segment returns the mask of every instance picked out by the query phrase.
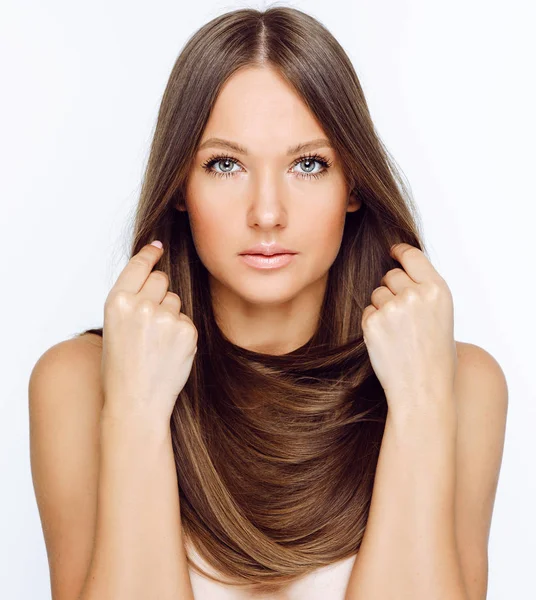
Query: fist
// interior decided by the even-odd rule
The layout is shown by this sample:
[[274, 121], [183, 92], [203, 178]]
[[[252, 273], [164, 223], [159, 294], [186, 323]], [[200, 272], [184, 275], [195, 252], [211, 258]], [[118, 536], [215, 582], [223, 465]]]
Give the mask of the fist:
[[189, 317], [180, 312], [181, 302], [178, 295], [168, 291], [169, 279], [163, 271], [151, 271], [163, 253], [163, 249], [150, 244], [145, 246], [131, 258], [109, 293], [104, 306], [103, 345], [101, 372], [105, 401], [103, 413], [121, 418], [132, 413], [140, 414], [146, 419], [169, 423], [174, 405], [190, 374], [197, 347], [197, 330]]
[[454, 337], [453, 308], [452, 296], [446, 283], [434, 268], [421, 250], [405, 243], [392, 246], [391, 254], [403, 267], [390, 270], [384, 275], [379, 286], [372, 292], [371, 303], [363, 310], [362, 325], [364, 339], [373, 369], [386, 393], [389, 409], [399, 409], [401, 403], [425, 403], [453, 394], [457, 357]]

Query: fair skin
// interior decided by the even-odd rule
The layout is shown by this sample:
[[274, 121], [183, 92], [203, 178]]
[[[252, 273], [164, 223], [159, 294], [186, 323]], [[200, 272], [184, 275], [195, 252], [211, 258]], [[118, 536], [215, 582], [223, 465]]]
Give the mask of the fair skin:
[[[254, 351], [282, 355], [304, 345], [314, 333], [326, 287], [328, 272], [339, 251], [347, 213], [360, 209], [361, 202], [348, 188], [339, 159], [334, 149], [323, 143], [314, 149], [287, 154], [288, 147], [327, 137], [320, 125], [300, 97], [273, 68], [246, 68], [234, 74], [222, 88], [207, 123], [187, 183], [185, 208], [188, 212], [194, 243], [201, 260], [208, 271], [215, 316], [222, 331], [235, 344]], [[257, 270], [243, 263], [238, 254], [255, 244], [273, 241], [297, 252], [291, 264], [276, 270]], [[211, 137], [233, 141], [247, 150], [247, 155], [212, 143], [201, 148]], [[326, 168], [318, 161], [296, 160], [313, 153], [332, 165]], [[208, 173], [202, 166], [213, 156], [223, 157], [213, 163]]]
[[[129, 261], [107, 301], [105, 325], [108, 348], [101, 357], [102, 338], [90, 335], [66, 341], [49, 350], [33, 369], [30, 386], [32, 470], [47, 546], [54, 599], [83, 598], [128, 597], [194, 598], [181, 533], [176, 473], [169, 427], [170, 413], [192, 365], [195, 327], [180, 311], [180, 298], [168, 293], [168, 279], [153, 269], [162, 252], [148, 245]], [[347, 212], [358, 210], [360, 202], [348, 192], [338, 159], [328, 146], [312, 150], [332, 164], [325, 176], [308, 179], [296, 175], [309, 170], [298, 154], [287, 157], [287, 147], [326, 136], [301, 101], [275, 73], [265, 68], [238, 72], [224, 85], [200, 142], [216, 137], [232, 140], [249, 149], [247, 156], [208, 146], [197, 152], [189, 180], [186, 203], [194, 240], [199, 256], [209, 271], [216, 316], [221, 328], [235, 344], [261, 352], [286, 353], [304, 344], [314, 332], [331, 264], [337, 256]], [[488, 538], [503, 449], [508, 398], [505, 376], [493, 357], [478, 346], [456, 342], [457, 364], [453, 397], [446, 396], [440, 412], [415, 414], [413, 419], [387, 420], [367, 531], [344, 596], [345, 600], [410, 598], [483, 600], [486, 596]], [[262, 241], [275, 241], [300, 253], [291, 267], [267, 273], [250, 269], [237, 258], [237, 253]], [[281, 599], [305, 600], [327, 588], [331, 598], [343, 599], [340, 586], [348, 583], [343, 571], [334, 585], [311, 575], [295, 583]], [[200, 167], [214, 152], [233, 157], [231, 177], [211, 177]], [[129, 390], [145, 390], [146, 412], [141, 412]], [[387, 289], [374, 295], [375, 308], [385, 312]], [[232, 590], [228, 598], [258, 598], [257, 594]], [[415, 399], [393, 394], [390, 403]], [[396, 279], [384, 279], [396, 295]], [[211, 168], [224, 171], [222, 160]], [[313, 160], [314, 173], [324, 170]], [[212, 590], [198, 597], [214, 597]], [[461, 582], [456, 592], [450, 582]], [[163, 390], [164, 381], [173, 388]]]
[[[340, 249], [346, 214], [362, 207], [358, 197], [349, 193], [340, 162], [331, 147], [319, 147], [312, 151], [332, 163], [326, 174], [316, 179], [298, 176], [310, 170], [308, 162], [295, 163], [300, 154], [287, 156], [287, 147], [327, 136], [298, 95], [271, 68], [255, 69], [238, 71], [225, 84], [210, 115], [186, 187], [185, 205], [177, 208], [188, 212], [196, 250], [208, 271], [215, 315], [221, 329], [235, 344], [255, 351], [276, 354], [288, 353], [306, 343], [314, 332], [326, 287], [328, 272]], [[507, 403], [507, 390], [503, 373], [494, 358], [478, 346], [456, 342], [457, 364], [453, 397], [445, 395], [445, 416], [432, 426], [431, 417], [416, 424], [416, 431], [405, 425], [396, 435], [390, 425], [384, 438], [382, 467], [376, 481], [375, 525], [367, 537], [366, 551], [354, 566], [347, 592], [347, 600], [369, 596], [385, 584], [381, 597], [390, 598], [404, 590], [408, 597], [427, 597], [429, 586], [448, 595], [476, 600], [484, 597], [487, 584], [487, 544], [504, 440]], [[242, 263], [236, 255], [256, 243], [273, 241], [300, 253], [289, 266], [272, 272], [255, 270]], [[381, 545], [389, 536], [389, 519], [406, 524], [407, 531], [399, 536], [399, 547], [390, 544], [390, 572], [401, 575], [387, 580], [381, 574], [389, 556]], [[426, 515], [411, 505], [417, 481], [404, 477], [397, 482], [397, 473], [418, 473], [425, 483], [436, 473], [438, 485], [424, 487], [417, 496], [429, 509]], [[418, 464], [418, 457], [430, 455], [432, 442], [423, 438], [414, 446], [407, 445], [422, 431], [432, 431], [437, 444], [437, 464]], [[212, 138], [230, 140], [249, 150], [247, 155], [212, 144], [200, 147]], [[406, 552], [419, 525], [426, 533], [411, 556]], [[395, 489], [400, 495], [405, 484], [409, 485], [407, 503], [389, 503]], [[443, 504], [456, 507], [447, 520], [440, 510]], [[215, 172], [211, 177], [203, 167], [209, 159], [220, 156], [208, 167]], [[405, 575], [420, 571], [422, 576], [412, 581]], [[314, 174], [324, 170], [320, 164], [314, 162]], [[383, 493], [385, 504], [378, 508]]]
[[[188, 178], [183, 211], [187, 209], [196, 250], [208, 271], [215, 315], [221, 329], [236, 345], [260, 352], [284, 354], [305, 344], [314, 332], [326, 287], [328, 272], [339, 251], [347, 212], [358, 210], [362, 203], [348, 191], [340, 162], [331, 147], [319, 147], [312, 151], [331, 163], [327, 173], [317, 178], [299, 177], [311, 169], [309, 162], [295, 164], [299, 155], [287, 157], [287, 147], [326, 136], [319, 124], [298, 95], [271, 68], [247, 68], [234, 74], [224, 85], [211, 112]], [[346, 599], [369, 597], [387, 582], [381, 574], [389, 557], [381, 545], [390, 536], [390, 520], [406, 523], [407, 531], [399, 536], [400, 547], [390, 544], [390, 571], [398, 573], [381, 592], [388, 599], [402, 593], [415, 598], [427, 595], [429, 586], [455, 597], [481, 600], [487, 585], [487, 541], [503, 446], [508, 393], [502, 372], [495, 360], [480, 347], [456, 342], [457, 364], [454, 397], [444, 397], [449, 417], [441, 418], [437, 426], [423, 420], [417, 426], [417, 431], [431, 431], [438, 444], [437, 464], [418, 465], [417, 458], [431, 454], [431, 441], [423, 439], [415, 447], [404, 445], [417, 436], [414, 430], [397, 431], [398, 439], [389, 425], [383, 444], [383, 458], [376, 482], [375, 523], [367, 535], [366, 550], [354, 567]], [[298, 252], [293, 263], [277, 271], [258, 271], [243, 264], [236, 255], [256, 243], [273, 241]], [[389, 504], [395, 489], [400, 496], [404, 484], [409, 484], [408, 498], [414, 497], [415, 480], [396, 481], [398, 473], [417, 472], [425, 482], [438, 472], [435, 497], [428, 485], [419, 495], [429, 512], [414, 510], [411, 501]], [[247, 155], [207, 142], [212, 138], [228, 139], [247, 149]], [[419, 525], [426, 533], [411, 556], [406, 552]], [[447, 520], [440, 506], [456, 506]], [[412, 581], [405, 575], [420, 571], [423, 576]], [[313, 173], [324, 171], [320, 163], [314, 162]], [[458, 429], [456, 450], [452, 437]], [[202, 166], [207, 166], [214, 172], [211, 176]], [[494, 427], [484, 425], [492, 417]], [[386, 502], [379, 510], [382, 493]], [[478, 476], [479, 487], [471, 485]], [[375, 294], [376, 309], [381, 307]]]

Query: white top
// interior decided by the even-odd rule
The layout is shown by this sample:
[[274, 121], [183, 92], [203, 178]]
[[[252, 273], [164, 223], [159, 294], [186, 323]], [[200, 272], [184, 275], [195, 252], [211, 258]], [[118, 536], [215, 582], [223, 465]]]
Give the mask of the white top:
[[[290, 585], [284, 593], [268, 594], [252, 593], [239, 587], [218, 583], [207, 578], [190, 568], [190, 577], [194, 594], [195, 600], [324, 600], [328, 598], [332, 600], [344, 600], [351, 572], [357, 555], [353, 555], [348, 558], [318, 569]], [[185, 542], [187, 550], [193, 560], [211, 574], [216, 574], [215, 570], [206, 563], [196, 551], [192, 544]]]

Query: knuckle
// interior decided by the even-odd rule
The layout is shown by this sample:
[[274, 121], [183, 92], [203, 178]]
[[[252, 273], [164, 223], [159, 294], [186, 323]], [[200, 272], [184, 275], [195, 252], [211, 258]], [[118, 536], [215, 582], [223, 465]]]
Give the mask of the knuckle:
[[368, 304], [363, 311], [363, 319], [370, 320], [371, 316], [378, 310], [371, 304]]
[[198, 334], [197, 330], [194, 324], [189, 320], [183, 320], [182, 323], [181, 333], [188, 339], [195, 343], [197, 342]]
[[372, 299], [378, 296], [382, 293], [387, 289], [389, 289], [385, 286], [382, 285], [374, 289], [371, 295], [371, 299]]
[[150, 316], [154, 315], [157, 307], [155, 303], [151, 299], [143, 298], [138, 302], [137, 307], [137, 313], [141, 315], [145, 315]]
[[387, 301], [382, 307], [383, 312], [390, 315], [394, 314], [399, 310], [399, 306], [395, 299], [394, 299]]
[[370, 331], [374, 331], [378, 324], [377, 322], [379, 318], [380, 314], [379, 311], [375, 310], [373, 312], [372, 308], [368, 313], [365, 321], [367, 330]]
[[131, 296], [126, 292], [122, 290], [118, 290], [120, 291], [111, 292], [108, 296], [105, 302], [105, 310], [111, 310], [122, 309], [128, 307], [131, 301]]
[[403, 297], [406, 302], [416, 302], [419, 298], [419, 294], [415, 288], [410, 286], [403, 289], [400, 295]]
[[444, 290], [443, 286], [439, 284], [439, 282], [432, 281], [427, 283], [423, 288], [425, 293], [425, 297], [430, 300], [436, 300], [444, 294]]
[[168, 282], [169, 278], [167, 274], [163, 271], [159, 270], [155, 270], [151, 273], [151, 277], [162, 280]]
[[150, 266], [153, 262], [150, 260], [142, 254], [137, 254], [135, 255], [129, 259], [129, 263], [132, 264], [141, 266], [146, 267]]
[[416, 254], [420, 252], [420, 250], [414, 246], [410, 245], [407, 245], [402, 248], [401, 253], [402, 254], [410, 253], [411, 254]]
[[176, 316], [167, 310], [163, 310], [165, 311], [160, 311], [158, 314], [158, 323], [163, 325], [167, 327], [175, 325], [176, 321]]

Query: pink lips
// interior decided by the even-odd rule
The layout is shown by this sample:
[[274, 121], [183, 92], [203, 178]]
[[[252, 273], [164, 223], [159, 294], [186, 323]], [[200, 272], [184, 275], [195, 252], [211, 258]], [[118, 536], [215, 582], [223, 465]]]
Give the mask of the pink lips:
[[274, 242], [268, 243], [265, 242], [257, 244], [242, 252], [239, 254], [262, 254], [266, 255], [281, 254], [296, 254], [292, 249], [285, 248]]
[[267, 255], [257, 254], [240, 254], [240, 258], [248, 265], [260, 269], [276, 269], [287, 265], [294, 259], [294, 254], [288, 253], [284, 253], [280, 254]]

